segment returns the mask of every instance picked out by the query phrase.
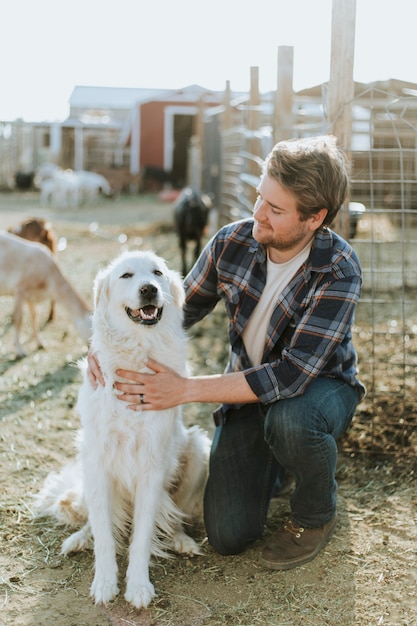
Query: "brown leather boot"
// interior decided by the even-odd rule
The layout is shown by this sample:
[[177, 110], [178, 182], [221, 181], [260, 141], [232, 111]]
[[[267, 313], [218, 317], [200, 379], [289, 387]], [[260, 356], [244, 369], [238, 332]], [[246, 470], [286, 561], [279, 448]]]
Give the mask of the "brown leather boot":
[[287, 570], [304, 564], [314, 559], [318, 553], [330, 538], [334, 530], [336, 523], [336, 515], [328, 523], [321, 527], [317, 528], [304, 528], [295, 524], [290, 520], [285, 523], [283, 528], [277, 531], [271, 538], [264, 549], [261, 556], [261, 563], [270, 569], [279, 570]]

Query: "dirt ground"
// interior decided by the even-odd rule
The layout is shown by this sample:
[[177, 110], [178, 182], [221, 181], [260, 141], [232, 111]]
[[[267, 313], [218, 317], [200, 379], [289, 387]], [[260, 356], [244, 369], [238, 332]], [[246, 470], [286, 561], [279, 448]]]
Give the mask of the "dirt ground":
[[[73, 453], [73, 437], [79, 421], [74, 409], [80, 378], [76, 362], [88, 349], [58, 302], [56, 320], [41, 329], [47, 348], [37, 352], [26, 334], [28, 356], [16, 360], [13, 348], [12, 299], [6, 296], [0, 299], [0, 455], [0, 623], [9, 626], [43, 626], [52, 622], [56, 626], [218, 626], [227, 624], [232, 626], [417, 625], [417, 552], [415, 460], [401, 452], [387, 457], [348, 452], [341, 441], [337, 477], [339, 485], [339, 522], [333, 539], [312, 563], [288, 572], [271, 572], [260, 567], [258, 554], [270, 534], [283, 520], [288, 510], [288, 497], [274, 499], [263, 538], [243, 555], [222, 558], [206, 543], [203, 525], [192, 527], [191, 534], [203, 545], [203, 557], [158, 559], [150, 572], [158, 597], [147, 610], [136, 611], [123, 600], [123, 593], [107, 607], [96, 607], [89, 596], [93, 562], [91, 551], [62, 558], [59, 547], [69, 531], [45, 519], [33, 519], [32, 499], [50, 470], [58, 469]], [[65, 274], [91, 305], [92, 281], [98, 269], [116, 256], [124, 246], [152, 248], [178, 270], [180, 266], [170, 207], [153, 196], [121, 198], [72, 211], [42, 210], [37, 193], [0, 195], [0, 228], [6, 228], [31, 215], [50, 218], [61, 240], [59, 260]], [[190, 362], [195, 373], [221, 372], [225, 358], [225, 329], [222, 311], [217, 311], [192, 331], [190, 339]], [[200, 423], [212, 434], [211, 406], [188, 405], [184, 412], [188, 423]], [[40, 306], [42, 320], [47, 320], [48, 304]], [[126, 558], [120, 558], [120, 572], [124, 573]]]

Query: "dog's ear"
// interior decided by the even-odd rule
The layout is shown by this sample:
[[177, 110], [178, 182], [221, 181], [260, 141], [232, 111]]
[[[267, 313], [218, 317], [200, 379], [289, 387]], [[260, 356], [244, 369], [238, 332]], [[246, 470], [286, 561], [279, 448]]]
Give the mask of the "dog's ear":
[[97, 275], [94, 281], [94, 307], [96, 310], [102, 297], [108, 298], [109, 292], [109, 278], [108, 271], [104, 270], [100, 270]]
[[183, 280], [179, 272], [173, 270], [169, 270], [170, 278], [170, 287], [171, 293], [174, 299], [175, 304], [178, 309], [182, 309], [185, 301], [185, 293], [183, 285]]

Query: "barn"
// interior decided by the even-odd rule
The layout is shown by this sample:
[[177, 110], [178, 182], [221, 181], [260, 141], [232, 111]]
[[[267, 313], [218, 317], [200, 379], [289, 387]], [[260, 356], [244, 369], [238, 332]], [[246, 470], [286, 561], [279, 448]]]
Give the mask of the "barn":
[[187, 179], [191, 138], [197, 130], [203, 114], [203, 110], [224, 103], [224, 92], [213, 92], [196, 84], [179, 89], [123, 88], [98, 86], [75, 86], [69, 98], [69, 115], [65, 120], [56, 122], [26, 123], [19, 121], [0, 124], [0, 189], [13, 187], [13, 177], [15, 172], [31, 173], [44, 162], [51, 161], [66, 169], [97, 171], [107, 177], [113, 189], [121, 191], [138, 191], [140, 172], [146, 167], [170, 173], [174, 186], [182, 187]]
[[122, 188], [137, 183], [139, 174], [147, 168], [161, 174], [168, 173], [172, 185], [179, 188], [186, 184], [189, 164], [188, 156], [191, 139], [195, 134], [204, 108], [221, 105], [224, 96], [223, 92], [212, 92], [198, 85], [192, 85], [181, 89], [140, 89], [75, 86], [70, 98], [70, 114], [68, 119], [62, 123], [62, 165], [66, 167], [98, 171], [106, 176], [114, 187]]

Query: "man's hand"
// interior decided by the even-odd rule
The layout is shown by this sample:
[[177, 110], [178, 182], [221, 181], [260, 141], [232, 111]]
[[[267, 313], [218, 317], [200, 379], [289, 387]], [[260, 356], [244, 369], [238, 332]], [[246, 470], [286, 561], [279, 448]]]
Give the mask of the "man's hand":
[[129, 371], [120, 369], [116, 371], [117, 376], [125, 380], [115, 382], [114, 387], [120, 392], [118, 395], [119, 399], [129, 403], [129, 408], [136, 410], [162, 410], [176, 406], [184, 402], [184, 397], [183, 392], [186, 380], [171, 369], [149, 358], [146, 365], [152, 372], [150, 373]]
[[99, 363], [98, 359], [95, 353], [90, 349], [87, 356], [88, 367], [87, 372], [88, 377], [94, 389], [98, 388], [98, 383], [105, 387], [105, 382]]

